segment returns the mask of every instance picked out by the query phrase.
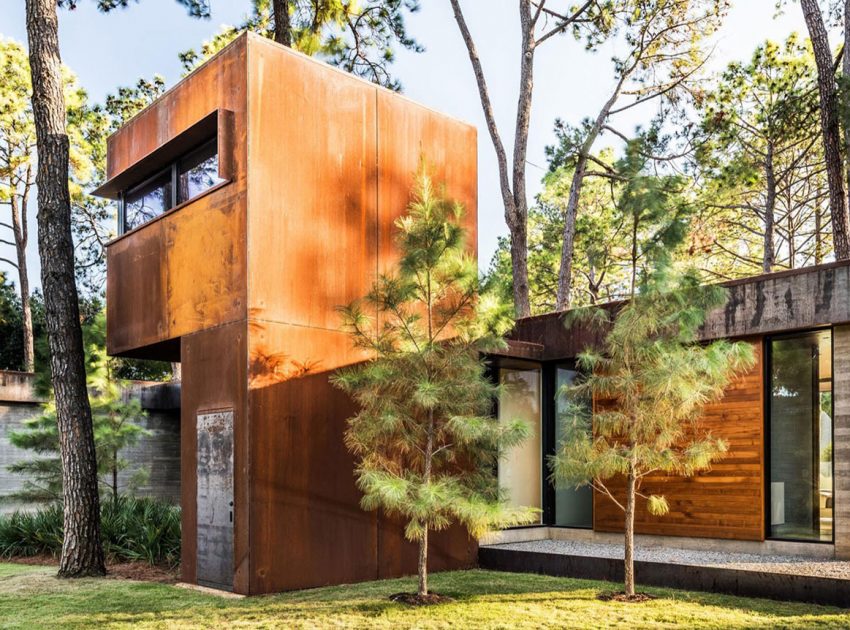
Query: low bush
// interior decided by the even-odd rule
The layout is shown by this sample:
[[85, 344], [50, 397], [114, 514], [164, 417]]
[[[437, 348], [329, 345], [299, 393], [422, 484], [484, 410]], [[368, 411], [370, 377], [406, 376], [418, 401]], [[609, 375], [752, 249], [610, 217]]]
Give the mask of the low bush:
[[[101, 508], [101, 532], [105, 554], [110, 561], [142, 561], [152, 564], [178, 565], [180, 556], [180, 508], [157, 499], [129, 497], [103, 501]], [[32, 512], [17, 512], [9, 516], [0, 517], [0, 557], [9, 558], [44, 554], [58, 556], [61, 550], [63, 536], [63, 517], [61, 505], [54, 504]]]

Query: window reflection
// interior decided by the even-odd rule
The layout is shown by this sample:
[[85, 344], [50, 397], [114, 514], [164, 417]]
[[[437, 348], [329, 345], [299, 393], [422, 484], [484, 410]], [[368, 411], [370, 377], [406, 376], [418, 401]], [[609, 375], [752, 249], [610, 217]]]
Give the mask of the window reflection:
[[[579, 488], [563, 487], [556, 487], [555, 494], [555, 525], [567, 527], [592, 528], [592, 506], [593, 498], [591, 486], [584, 486]], [[577, 376], [577, 372], [570, 368], [558, 366], [556, 370], [555, 427], [555, 444], [557, 449], [564, 439], [566, 431], [564, 425], [569, 408], [568, 401], [563, 392], [564, 388], [572, 385]]]
[[[124, 217], [120, 232], [124, 233], [152, 220], [175, 206], [189, 201], [226, 180], [219, 176], [219, 159], [216, 140], [212, 139], [174, 162], [160, 173], [141, 184], [125, 192], [123, 196], [123, 211]], [[176, 191], [172, 183], [176, 181]]]
[[776, 538], [831, 541], [833, 533], [833, 510], [832, 439], [833, 429], [831, 332], [825, 331], [771, 340], [769, 429], [770, 433], [770, 536]]
[[125, 218], [125, 231], [130, 230], [149, 221], [165, 212], [172, 207], [172, 197], [171, 174], [170, 169], [164, 171], [147, 182], [127, 193], [124, 198]]
[[504, 361], [499, 368], [499, 381], [502, 387], [498, 410], [499, 420], [505, 422], [520, 420], [525, 421], [531, 429], [531, 434], [527, 440], [513, 448], [501, 458], [498, 468], [498, 479], [500, 487], [507, 491], [509, 505], [517, 507], [529, 507], [542, 508], [542, 453], [541, 430], [541, 368], [535, 364], [517, 361]]
[[213, 140], [181, 159], [178, 176], [178, 204], [189, 200], [225, 180], [219, 176], [219, 169], [217, 147], [216, 141]]

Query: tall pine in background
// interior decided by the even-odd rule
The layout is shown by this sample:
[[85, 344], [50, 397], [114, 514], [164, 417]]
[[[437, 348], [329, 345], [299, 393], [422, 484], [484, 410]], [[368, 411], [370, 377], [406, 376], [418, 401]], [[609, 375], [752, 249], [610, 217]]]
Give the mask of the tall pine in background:
[[534, 517], [531, 510], [510, 508], [503, 499], [495, 474], [499, 454], [526, 438], [529, 429], [523, 422], [500, 422], [490, 414], [497, 389], [486, 377], [482, 353], [504, 344], [500, 337], [511, 326], [510, 308], [487, 296], [479, 296], [476, 261], [465, 253], [460, 206], [441, 197], [425, 170], [419, 174], [408, 213], [397, 221], [400, 260], [396, 272], [381, 276], [364, 299], [341, 309], [345, 325], [356, 345], [374, 358], [364, 363], [339, 371], [333, 383], [354, 397], [361, 410], [349, 420], [345, 441], [357, 460], [355, 473], [365, 510], [379, 509], [406, 522], [405, 536], [419, 545], [417, 601], [433, 601], [428, 592], [427, 569], [429, 533], [460, 523], [475, 537], [492, 528], [527, 523]]

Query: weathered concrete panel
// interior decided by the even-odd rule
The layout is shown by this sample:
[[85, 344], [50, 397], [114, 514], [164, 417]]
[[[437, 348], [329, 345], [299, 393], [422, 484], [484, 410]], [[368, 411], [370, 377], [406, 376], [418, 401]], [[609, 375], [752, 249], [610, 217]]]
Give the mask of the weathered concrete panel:
[[729, 299], [726, 305], [710, 314], [704, 327], [703, 338], [710, 339], [765, 334], [850, 322], [850, 265], [846, 262], [760, 276], [727, 284], [729, 292]]
[[[180, 424], [179, 413], [180, 383], [135, 383], [126, 391], [125, 396], [139, 398], [149, 415], [139, 424], [151, 433], [141, 438], [137, 444], [124, 450], [121, 454], [128, 462], [128, 467], [119, 474], [119, 488], [123, 491], [127, 488], [133, 474], [141, 467], [149, 472], [148, 481], [136, 488], [136, 495], [157, 497], [177, 504], [180, 498]], [[16, 448], [10, 443], [9, 433], [25, 428], [25, 421], [41, 412], [41, 400], [35, 395], [32, 384], [33, 374], [0, 371], [0, 498], [21, 489], [23, 478], [8, 472], [7, 466], [33, 456], [31, 452]], [[31, 509], [37, 506], [0, 501], [0, 514], [10, 513], [17, 509]]]
[[850, 390], [850, 326], [836, 326], [833, 330], [833, 388], [834, 440], [833, 444], [834, 478], [834, 512], [835, 550], [837, 558], [850, 559], [850, 465]]
[[234, 410], [227, 410], [197, 414], [197, 580], [199, 584], [220, 588], [233, 589], [233, 430]]

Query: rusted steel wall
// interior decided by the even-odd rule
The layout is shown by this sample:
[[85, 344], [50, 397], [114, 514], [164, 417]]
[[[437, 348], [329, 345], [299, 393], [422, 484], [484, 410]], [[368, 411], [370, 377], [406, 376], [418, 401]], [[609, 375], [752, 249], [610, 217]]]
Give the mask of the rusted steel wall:
[[[437, 183], [446, 185], [446, 195], [465, 204], [471, 252], [476, 251], [476, 130], [260, 38], [249, 38], [249, 141], [248, 258], [249, 411], [251, 420], [251, 592], [266, 592], [388, 577], [416, 571], [415, 547], [402, 539], [400, 527], [375, 514], [362, 511], [353, 476], [353, 459], [343, 445], [344, 420], [355, 412], [351, 402], [327, 382], [334, 369], [364, 359], [342, 331], [336, 308], [366, 294], [379, 271], [390, 271], [396, 259], [394, 220], [405, 211], [420, 158], [428, 164]], [[432, 569], [474, 565], [476, 546], [463, 531], [453, 530], [436, 537], [432, 547]]]
[[183, 581], [195, 583], [197, 579], [197, 464], [197, 435], [196, 418], [199, 413], [228, 410], [233, 410], [234, 511], [233, 588], [238, 593], [248, 593], [249, 565], [249, 515], [248, 448], [251, 428], [248, 421], [247, 394], [247, 336], [246, 325], [243, 321], [184, 336], [181, 343], [182, 365], [181, 439], [182, 525], [181, 573]]
[[[224, 134], [231, 139], [220, 151], [224, 160], [229, 160], [231, 182], [112, 241], [107, 248], [107, 341], [109, 354], [141, 357], [152, 356], [147, 349], [154, 344], [245, 317], [246, 242], [245, 229], [247, 147], [246, 40], [244, 36], [177, 85], [112, 136], [108, 142], [108, 172], [111, 179], [217, 109], [233, 115], [222, 115], [221, 124], [232, 125], [232, 133]], [[177, 344], [160, 349], [155, 358], [179, 360]]]
[[[476, 250], [476, 130], [255, 35], [247, 33], [138, 116], [110, 141], [110, 177], [118, 174], [215, 108], [232, 111], [232, 182], [118, 239], [109, 246], [108, 331], [110, 353], [183, 361], [182, 437], [183, 579], [193, 583], [198, 577], [196, 414], [223, 408], [234, 410], [234, 591], [256, 593], [370, 579], [415, 572], [415, 549], [401, 538], [399, 526], [360, 509], [351, 460], [342, 441], [345, 419], [353, 413], [351, 402], [328, 384], [333, 369], [364, 359], [341, 330], [336, 308], [366, 294], [379, 271], [388, 271], [396, 259], [393, 222], [406, 208], [419, 160], [427, 162], [436, 183], [446, 185], [446, 195], [465, 204], [470, 253]], [[475, 564], [476, 546], [463, 531], [455, 530], [436, 536], [433, 546], [433, 569]]]

